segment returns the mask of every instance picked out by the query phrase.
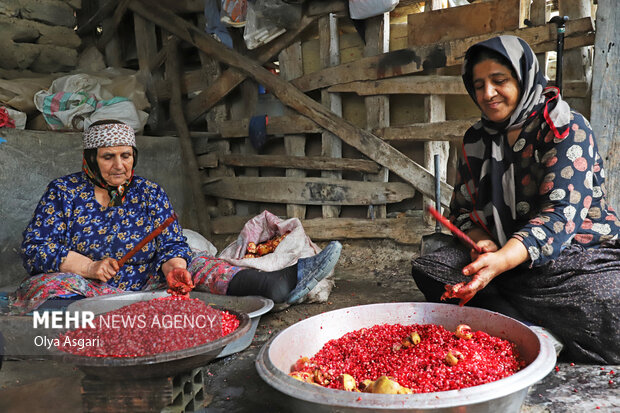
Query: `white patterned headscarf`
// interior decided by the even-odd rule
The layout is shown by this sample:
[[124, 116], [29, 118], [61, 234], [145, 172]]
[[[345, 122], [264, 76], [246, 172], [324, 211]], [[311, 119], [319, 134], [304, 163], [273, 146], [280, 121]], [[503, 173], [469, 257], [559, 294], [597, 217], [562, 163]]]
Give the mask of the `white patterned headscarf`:
[[124, 146], [129, 146], [136, 147], [135, 133], [132, 127], [123, 123], [108, 123], [91, 126], [83, 132], [83, 145], [84, 149], [91, 149], [103, 147]]
[[509, 35], [503, 35], [480, 42], [470, 47], [466, 53], [462, 76], [466, 89], [471, 97], [477, 105], [473, 82], [472, 65], [468, 63], [474, 53], [482, 47], [498, 53], [510, 62], [515, 73], [520, 87], [521, 96], [517, 106], [508, 120], [499, 124], [491, 121], [482, 113], [481, 123], [489, 133], [493, 134], [521, 127], [529, 115], [537, 105], [541, 104], [553, 97], [555, 101], [549, 108], [549, 117], [547, 121], [553, 130], [561, 130], [570, 123], [570, 106], [562, 100], [556, 87], [545, 89], [547, 81], [540, 70], [536, 56], [529, 45], [521, 38]]

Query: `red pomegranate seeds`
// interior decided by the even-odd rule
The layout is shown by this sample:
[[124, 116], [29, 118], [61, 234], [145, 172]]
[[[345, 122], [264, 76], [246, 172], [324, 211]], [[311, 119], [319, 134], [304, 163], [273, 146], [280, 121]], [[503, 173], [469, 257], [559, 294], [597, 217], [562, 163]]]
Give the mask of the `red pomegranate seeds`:
[[135, 303], [98, 316], [93, 321], [94, 327], [79, 328], [60, 335], [56, 345], [60, 350], [77, 355], [100, 357], [136, 357], [180, 350], [198, 346], [230, 334], [239, 326], [239, 320], [232, 314], [212, 308], [200, 300], [177, 296], [170, 296]]
[[[384, 375], [416, 394], [460, 389], [490, 382], [509, 376], [524, 367], [524, 362], [520, 361], [515, 345], [507, 341], [480, 331], [471, 331], [468, 326], [459, 326], [456, 334], [434, 324], [415, 325], [385, 324], [350, 332], [338, 339], [329, 341], [313, 358], [300, 358], [293, 368], [292, 377], [303, 377], [307, 380], [320, 374], [323, 383], [314, 382], [329, 388], [344, 389], [343, 378], [349, 382], [348, 374], [357, 382], [359, 392]], [[346, 388], [352, 388], [348, 382]]]

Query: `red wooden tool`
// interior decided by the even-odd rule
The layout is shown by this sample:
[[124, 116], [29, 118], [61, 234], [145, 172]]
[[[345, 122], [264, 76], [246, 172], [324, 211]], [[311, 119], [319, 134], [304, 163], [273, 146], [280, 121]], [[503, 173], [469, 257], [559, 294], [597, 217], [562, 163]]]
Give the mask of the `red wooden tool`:
[[427, 209], [430, 214], [439, 222], [448, 229], [455, 235], [469, 246], [475, 250], [479, 253], [483, 252], [481, 248], [467, 235], [455, 226], [446, 218], [439, 213], [436, 209], [431, 206], [428, 206]]
[[167, 227], [178, 218], [175, 212], [172, 212], [171, 216], [169, 217], [143, 239], [131, 250], [122, 257], [118, 262], [120, 268], [134, 255], [147, 244], [151, 241], [157, 236]]

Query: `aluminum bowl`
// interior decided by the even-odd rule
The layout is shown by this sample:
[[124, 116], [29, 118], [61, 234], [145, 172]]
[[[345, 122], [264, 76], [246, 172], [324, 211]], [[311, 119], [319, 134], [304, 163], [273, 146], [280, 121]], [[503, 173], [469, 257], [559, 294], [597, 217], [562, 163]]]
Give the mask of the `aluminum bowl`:
[[[274, 306], [274, 302], [267, 298], [256, 296], [236, 296], [218, 295], [197, 291], [191, 291], [190, 297], [199, 299], [207, 304], [220, 308], [246, 313], [249, 317], [251, 322], [249, 330], [242, 336], [228, 344], [216, 357], [220, 358], [225, 357], [243, 350], [251, 344], [262, 315], [270, 311]], [[85, 310], [92, 311], [96, 314], [113, 310], [134, 302], [149, 300], [155, 298], [164, 297], [170, 295], [165, 291], [153, 291], [151, 292], [131, 292], [101, 296], [79, 300], [69, 305], [66, 311], [81, 311]]]
[[[503, 413], [519, 412], [529, 387], [544, 378], [553, 368], [556, 362], [555, 350], [549, 338], [539, 335], [522, 323], [501, 314], [477, 308], [433, 303], [384, 303], [345, 308], [321, 314], [296, 323], [272, 338], [261, 348], [256, 361], [256, 367], [259, 374], [267, 383], [290, 398], [291, 411], [316, 413], [323, 412], [402, 412]], [[339, 338], [349, 332], [379, 324], [416, 324], [437, 324], [453, 331], [458, 324], [469, 324], [473, 330], [480, 330], [515, 343], [522, 359], [527, 363], [526, 367], [513, 375], [497, 381], [477, 386], [451, 391], [405, 395], [395, 395], [349, 392], [325, 388], [297, 380], [287, 375], [295, 362], [302, 356], [310, 357], [317, 353], [327, 341]]]
[[[132, 357], [96, 357], [80, 356], [66, 353], [54, 348], [51, 351], [52, 356], [65, 362], [74, 364], [88, 375], [106, 379], [138, 379], [171, 376], [206, 364], [218, 356], [226, 346], [243, 337], [250, 329], [251, 324], [249, 316], [244, 312], [218, 307], [235, 315], [239, 320], [239, 325], [236, 330], [225, 336], [201, 345], [179, 350], [151, 355]], [[91, 311], [96, 314], [102, 314], [136, 302], [145, 301], [168, 294], [164, 292], [139, 292], [137, 293], [124, 293], [97, 297], [80, 300], [70, 305], [66, 311]]]

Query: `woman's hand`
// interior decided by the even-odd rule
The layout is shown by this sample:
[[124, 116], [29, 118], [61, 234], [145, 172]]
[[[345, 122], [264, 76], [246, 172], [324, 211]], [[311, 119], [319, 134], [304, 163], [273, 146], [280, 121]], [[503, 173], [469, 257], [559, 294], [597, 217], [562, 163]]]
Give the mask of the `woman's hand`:
[[177, 295], [188, 296], [190, 291], [194, 288], [194, 286], [191, 275], [187, 269], [181, 268], [174, 268], [166, 274], [166, 280], [169, 288], [168, 288], [167, 292], [172, 295]]
[[103, 260], [97, 261], [93, 261], [88, 264], [84, 277], [86, 278], [107, 282], [108, 280], [116, 275], [120, 268], [119, 264], [115, 259], [111, 258], [104, 258]]
[[495, 242], [491, 239], [482, 239], [475, 244], [482, 249], [482, 253], [478, 253], [473, 247], [470, 251], [470, 255], [473, 262], [477, 260], [483, 253], [491, 252], [495, 252], [499, 250], [499, 248]]
[[462, 306], [474, 297], [476, 293], [483, 289], [497, 276], [519, 265], [528, 259], [528, 254], [524, 245], [519, 241], [515, 239], [510, 239], [505, 246], [498, 250], [496, 245], [493, 241], [487, 240], [480, 240], [477, 244], [483, 248], [483, 253], [479, 254], [472, 250], [472, 256], [473, 262], [463, 268], [462, 273], [467, 276], [471, 276], [472, 280], [466, 283], [459, 283], [453, 286], [446, 284], [446, 291], [442, 296], [442, 300], [448, 298], [460, 298], [459, 306]]
[[187, 264], [185, 260], [177, 257], [169, 260], [162, 264], [162, 270], [166, 277], [168, 288], [167, 292], [172, 295], [177, 295], [188, 296], [190, 291], [194, 288], [191, 274], [187, 270]]

